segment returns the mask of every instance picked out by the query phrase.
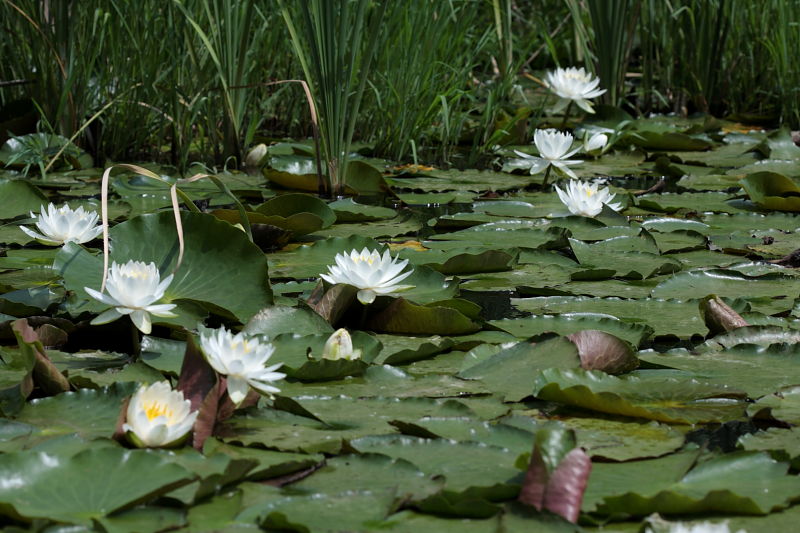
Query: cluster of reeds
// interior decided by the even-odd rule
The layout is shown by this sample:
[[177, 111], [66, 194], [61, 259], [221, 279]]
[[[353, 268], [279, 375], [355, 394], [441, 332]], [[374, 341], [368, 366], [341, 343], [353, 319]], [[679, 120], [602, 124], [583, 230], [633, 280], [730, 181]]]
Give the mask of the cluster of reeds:
[[372, 146], [375, 154], [399, 160], [421, 159], [444, 164], [475, 165], [496, 145], [528, 137], [543, 102], [538, 73], [553, 66], [583, 65], [599, 75], [607, 91], [604, 102], [636, 112], [694, 111], [755, 116], [796, 127], [800, 124], [800, 2], [724, 0], [537, 0], [416, 0], [410, 3], [381, 0], [270, 0], [144, 0], [134, 3], [117, 0], [0, 0], [0, 135], [26, 133], [13, 119], [17, 101], [32, 100], [39, 129], [72, 137], [101, 160], [165, 160], [184, 170], [193, 160], [209, 164], [239, 164], [253, 141], [312, 135], [308, 106], [298, 85], [266, 85], [285, 79], [307, 79], [317, 107], [322, 154], [329, 178], [340, 191], [354, 140]]

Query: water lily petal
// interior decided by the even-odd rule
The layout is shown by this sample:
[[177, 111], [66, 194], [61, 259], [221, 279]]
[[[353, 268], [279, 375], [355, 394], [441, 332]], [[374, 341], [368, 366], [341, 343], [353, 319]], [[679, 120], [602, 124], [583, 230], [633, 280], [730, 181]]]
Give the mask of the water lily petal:
[[137, 310], [132, 312], [130, 316], [133, 323], [142, 333], [147, 334], [151, 334], [151, 320], [148, 312], [141, 310]]
[[227, 388], [228, 394], [232, 402], [236, 405], [240, 404], [246, 397], [249, 391], [250, 386], [247, 381], [237, 376], [228, 376], [227, 383]]
[[110, 296], [100, 292], [88, 287], [84, 287], [84, 289], [90, 296], [99, 301], [105, 304], [115, 306], [119, 305], [118, 301]]
[[95, 325], [99, 325], [112, 322], [112, 321], [116, 320], [123, 315], [113, 308], [102, 313], [93, 319], [89, 324]]
[[363, 289], [358, 291], [357, 295], [357, 299], [363, 304], [367, 305], [373, 303], [376, 297], [376, 292], [371, 289]]

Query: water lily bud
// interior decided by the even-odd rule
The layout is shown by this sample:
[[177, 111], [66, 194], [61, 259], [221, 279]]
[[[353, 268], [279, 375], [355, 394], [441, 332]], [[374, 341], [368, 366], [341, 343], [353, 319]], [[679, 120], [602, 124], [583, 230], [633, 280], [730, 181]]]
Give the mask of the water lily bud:
[[245, 161], [245, 166], [253, 168], [259, 168], [261, 165], [266, 155], [268, 150], [265, 144], [261, 143], [252, 148], [246, 156]]
[[182, 391], [173, 391], [167, 380], [148, 385], [143, 385], [138, 389], [129, 402], [126, 414], [126, 422], [122, 427], [129, 441], [134, 445], [141, 448], [148, 447], [171, 447], [179, 445], [189, 434], [198, 415], [198, 411], [190, 412], [190, 401], [184, 398]]
[[592, 155], [597, 155], [601, 154], [603, 150], [606, 146], [608, 142], [608, 136], [603, 133], [596, 133], [585, 140], [583, 148], [585, 153]]
[[323, 349], [322, 358], [330, 360], [337, 360], [341, 359], [348, 360], [356, 360], [360, 358], [361, 354], [361, 350], [354, 350], [351, 337], [348, 331], [344, 328], [340, 328], [331, 335], [326, 342]]

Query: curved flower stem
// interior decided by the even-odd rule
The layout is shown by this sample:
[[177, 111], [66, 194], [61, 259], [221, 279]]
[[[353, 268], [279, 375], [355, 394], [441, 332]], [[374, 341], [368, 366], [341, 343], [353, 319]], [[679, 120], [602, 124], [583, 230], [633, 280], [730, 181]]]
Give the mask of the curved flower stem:
[[542, 184], [543, 191], [548, 182], [548, 178], [552, 168], [552, 165], [548, 165], [545, 172], [544, 178]]
[[561, 124], [559, 128], [559, 130], [561, 130], [565, 129], [570, 112], [573, 105], [573, 101], [571, 100], [570, 100], [565, 110], [563, 119]]
[[138, 328], [134, 325], [133, 321], [129, 319], [130, 329], [131, 329], [132, 359], [132, 363], [138, 360], [140, 356], [141, 352], [141, 347], [140, 336]]

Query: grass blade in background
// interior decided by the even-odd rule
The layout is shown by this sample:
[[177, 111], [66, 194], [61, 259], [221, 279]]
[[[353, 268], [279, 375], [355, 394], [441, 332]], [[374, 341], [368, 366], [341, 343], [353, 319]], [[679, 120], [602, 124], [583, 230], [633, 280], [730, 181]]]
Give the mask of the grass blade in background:
[[294, 48], [316, 101], [323, 152], [327, 163], [328, 177], [332, 195], [342, 195], [346, 182], [348, 158], [361, 100], [363, 95], [376, 45], [380, 23], [387, 6], [387, 1], [371, 6], [369, 0], [311, 0], [291, 6], [284, 0], [277, 0], [289, 30]]
[[591, 20], [592, 30], [591, 42], [596, 60], [596, 72], [601, 80], [601, 86], [608, 91], [600, 98], [612, 105], [618, 105], [625, 94], [624, 82], [640, 6], [639, 2], [635, 0], [608, 0], [600, 2], [587, 2]]

